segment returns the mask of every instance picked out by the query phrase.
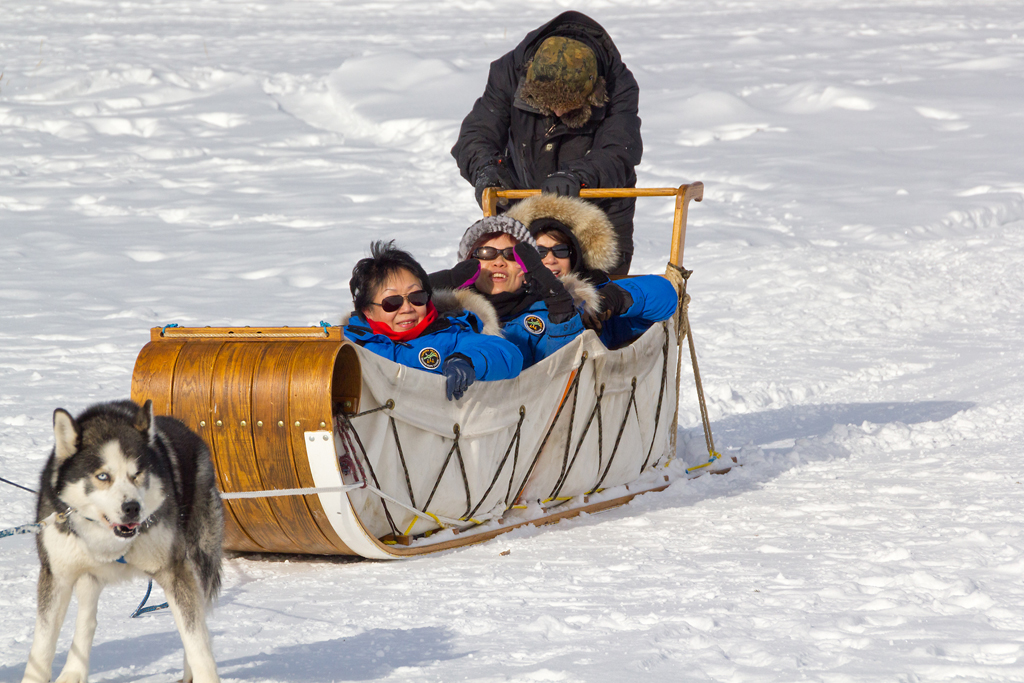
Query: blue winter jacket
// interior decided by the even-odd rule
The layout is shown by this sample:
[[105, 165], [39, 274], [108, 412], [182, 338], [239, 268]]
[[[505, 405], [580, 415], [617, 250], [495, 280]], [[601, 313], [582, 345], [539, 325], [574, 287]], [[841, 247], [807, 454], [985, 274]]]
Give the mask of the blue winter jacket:
[[549, 321], [547, 308], [542, 300], [538, 300], [516, 317], [502, 321], [502, 330], [506, 339], [515, 344], [522, 354], [524, 369], [531, 366], [562, 348], [582, 333], [584, 329], [580, 315], [576, 314], [566, 322], [556, 324]]
[[[603, 323], [600, 339], [609, 349], [619, 347], [631, 341], [642, 334], [655, 323], [669, 318], [677, 311], [678, 299], [675, 288], [667, 278], [656, 275], [641, 276], [614, 280], [615, 284], [627, 290], [634, 302], [625, 313], [612, 317]], [[597, 288], [603, 287], [607, 282]]]
[[378, 355], [406, 366], [441, 374], [445, 360], [453, 354], [458, 353], [468, 358], [473, 365], [478, 380], [501, 380], [517, 377], [523, 367], [523, 357], [516, 345], [500, 337], [481, 333], [483, 324], [476, 314], [468, 311], [457, 315], [441, 316], [417, 338], [404, 342], [396, 342], [384, 335], [374, 333], [361, 317], [354, 314], [344, 328], [344, 334], [347, 339]]

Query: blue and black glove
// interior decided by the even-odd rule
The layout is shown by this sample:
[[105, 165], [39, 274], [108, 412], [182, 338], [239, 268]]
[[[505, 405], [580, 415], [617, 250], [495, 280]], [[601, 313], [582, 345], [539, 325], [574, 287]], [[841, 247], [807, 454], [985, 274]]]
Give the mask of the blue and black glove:
[[582, 180], [574, 173], [567, 171], [559, 171], [548, 176], [542, 183], [540, 188], [543, 193], [552, 193], [563, 197], [568, 196], [579, 197], [581, 188], [583, 184]]
[[447, 381], [446, 388], [446, 395], [448, 400], [460, 400], [468, 388], [476, 379], [476, 373], [472, 363], [466, 356], [460, 353], [454, 353], [447, 357], [443, 365], [442, 372]]
[[571, 319], [576, 312], [572, 297], [567, 291], [559, 279], [544, 265], [538, 252], [533, 246], [525, 242], [519, 242], [514, 247], [515, 259], [523, 270], [532, 290], [540, 294], [548, 310], [548, 317], [551, 323], [558, 324], [563, 323]]

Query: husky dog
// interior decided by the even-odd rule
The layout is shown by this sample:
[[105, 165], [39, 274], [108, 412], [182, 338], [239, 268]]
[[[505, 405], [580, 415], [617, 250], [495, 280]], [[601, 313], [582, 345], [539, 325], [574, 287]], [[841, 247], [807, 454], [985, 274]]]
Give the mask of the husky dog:
[[220, 588], [223, 511], [208, 450], [202, 439], [174, 418], [153, 415], [151, 400], [141, 407], [129, 400], [92, 406], [75, 418], [61, 408], [54, 412], [55, 446], [42, 473], [36, 521], [50, 520], [36, 539], [40, 568], [35, 634], [23, 682], [48, 683], [57, 641], [73, 591], [77, 591], [78, 610], [72, 646], [57, 683], [84, 683], [87, 679], [99, 595], [105, 584], [138, 576], [150, 577], [163, 588], [184, 645], [184, 683], [219, 681], [205, 618], [207, 608]]

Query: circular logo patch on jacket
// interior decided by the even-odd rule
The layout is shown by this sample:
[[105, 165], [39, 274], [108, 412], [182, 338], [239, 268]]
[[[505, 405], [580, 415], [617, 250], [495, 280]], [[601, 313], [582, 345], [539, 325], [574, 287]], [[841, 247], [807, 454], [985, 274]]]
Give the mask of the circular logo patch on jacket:
[[426, 347], [419, 352], [419, 361], [423, 367], [429, 370], [436, 369], [440, 363], [440, 356], [437, 350], [431, 347]]
[[528, 315], [523, 322], [527, 329], [531, 334], [538, 335], [543, 334], [545, 329], [545, 324], [542, 318], [535, 315]]

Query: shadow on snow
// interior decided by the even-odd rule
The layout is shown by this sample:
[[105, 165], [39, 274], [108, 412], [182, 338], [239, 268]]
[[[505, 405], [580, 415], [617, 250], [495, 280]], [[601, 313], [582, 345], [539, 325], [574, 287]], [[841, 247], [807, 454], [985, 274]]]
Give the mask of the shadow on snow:
[[[940, 422], [962, 411], [973, 408], [976, 404], [968, 402], [946, 401], [921, 401], [923, 402], [853, 403], [793, 406], [775, 410], [729, 416], [712, 424], [712, 431], [716, 445], [722, 448], [738, 448], [751, 443], [766, 449], [792, 447], [794, 440], [824, 436], [837, 424], [858, 426], [866, 422], [875, 424]], [[698, 428], [695, 435], [702, 439], [702, 431]], [[682, 430], [690, 432], [692, 437], [694, 429]]]
[[[373, 629], [345, 638], [275, 647], [263, 653], [228, 659], [218, 658], [218, 671], [224, 680], [258, 680], [318, 682], [372, 680], [386, 677], [395, 670], [404, 667], [420, 667], [465, 656], [453, 651], [451, 633], [443, 628], [424, 627], [408, 629]], [[162, 679], [168, 673], [175, 678], [181, 677], [177, 667], [171, 672], [148, 670], [154, 663], [168, 656], [176, 657], [175, 667], [181, 666], [182, 644], [176, 629], [171, 631], [134, 636], [127, 640], [117, 640], [95, 644], [92, 650], [90, 678], [115, 683], [125, 683], [143, 678]], [[0, 668], [0, 681], [19, 681], [24, 671], [24, 662]], [[55, 677], [64, 665], [67, 653], [58, 651], [53, 667]], [[214, 631], [213, 636], [215, 653], [218, 634]]]

